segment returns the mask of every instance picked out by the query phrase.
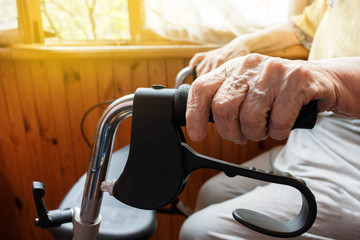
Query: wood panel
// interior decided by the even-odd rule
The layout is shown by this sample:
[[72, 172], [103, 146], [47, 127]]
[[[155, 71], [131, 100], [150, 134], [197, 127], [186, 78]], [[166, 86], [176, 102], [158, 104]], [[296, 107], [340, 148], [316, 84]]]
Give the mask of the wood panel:
[[[2, 182], [0, 190], [1, 197], [0, 208], [2, 232], [8, 239], [21, 239], [32, 238], [34, 230], [28, 227], [22, 228], [22, 226], [29, 226], [28, 222], [31, 213], [34, 213], [28, 205], [30, 198], [26, 193], [27, 177], [22, 174], [27, 167], [33, 168], [26, 163], [34, 164], [33, 159], [29, 159], [29, 147], [27, 141], [24, 121], [23, 121], [21, 105], [15, 76], [15, 71], [11, 62], [5, 61], [0, 61], [1, 85], [1, 94], [0, 103], [1, 117], [0, 146], [1, 152], [0, 161], [1, 169], [0, 173]], [[44, 233], [39, 233], [38, 237], [42, 237]], [[30, 171], [34, 175], [38, 174], [33, 171]], [[20, 231], [17, 229], [23, 229]]]
[[[44, 181], [47, 191], [45, 200], [49, 209], [56, 208], [76, 180], [87, 170], [90, 153], [90, 149], [83, 139], [80, 130], [81, 119], [86, 110], [97, 103], [132, 93], [139, 87], [149, 87], [153, 84], [160, 84], [172, 87], [176, 74], [189, 63], [187, 58], [134, 58], [130, 59], [116, 58], [78, 58], [11, 59], [0, 60], [0, 168], [1, 191], [0, 206], [0, 224], [3, 236], [7, 239], [52, 239], [47, 232], [34, 227], [33, 223], [36, 216], [31, 190], [32, 180]], [[245, 145], [238, 145], [222, 140], [218, 135], [214, 126], [210, 124], [207, 139], [200, 143], [188, 142], [199, 152], [210, 156], [238, 163], [242, 162], [279, 143], [271, 140], [258, 143], [250, 142]], [[184, 217], [176, 216], [158, 215], [159, 229], [152, 239], [157, 240], [167, 240], [176, 239]], [[193, 208], [197, 192], [204, 181], [217, 172], [206, 170], [197, 170], [191, 177], [180, 199]], [[91, 143], [97, 122], [104, 107], [91, 112], [85, 121], [85, 134]], [[130, 140], [130, 120], [126, 120], [118, 129], [116, 148], [127, 145]]]
[[[132, 85], [130, 80], [132, 72], [131, 67], [131, 62], [123, 60], [112, 60], [114, 88], [116, 89], [115, 96], [117, 98], [133, 93]], [[118, 149], [129, 144], [130, 143], [131, 119], [132, 118], [128, 118], [121, 123], [118, 129], [114, 149]]]

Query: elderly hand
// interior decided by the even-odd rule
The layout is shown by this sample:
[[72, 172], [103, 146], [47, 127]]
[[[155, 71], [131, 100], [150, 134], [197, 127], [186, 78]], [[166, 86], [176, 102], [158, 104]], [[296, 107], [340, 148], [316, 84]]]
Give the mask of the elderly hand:
[[298, 44], [300, 44], [299, 40], [293, 27], [289, 24], [281, 24], [258, 31], [240, 36], [236, 38], [229, 43], [218, 49], [202, 53], [196, 54], [191, 60], [189, 65], [191, 69], [194, 69], [195, 65], [198, 64], [197, 69], [197, 75], [199, 76], [207, 73], [217, 68], [227, 61], [234, 58], [247, 55], [251, 52], [268, 51], [272, 51], [281, 49]]
[[191, 69], [194, 69], [196, 64], [198, 64], [196, 69], [197, 73], [197, 76], [203, 75], [220, 66], [227, 61], [236, 57], [243, 56], [250, 53], [249, 47], [246, 46], [245, 41], [241, 38], [237, 38], [220, 48], [206, 52], [200, 53], [195, 54], [193, 58], [190, 61], [189, 65]]
[[[219, 134], [224, 138], [239, 143], [244, 143], [247, 139], [256, 140], [264, 139], [269, 135], [275, 139], [283, 139], [288, 136], [302, 106], [314, 99], [318, 100], [318, 109], [322, 111], [331, 110], [340, 112], [348, 112], [354, 110], [344, 110], [349, 106], [339, 106], [339, 91], [344, 99], [348, 93], [341, 87], [345, 84], [339, 82], [340, 77], [327, 69], [337, 67], [333, 62], [327, 63], [319, 62], [296, 61], [274, 58], [257, 54], [249, 54], [249, 55], [231, 60], [215, 70], [198, 78], [193, 84], [189, 93], [186, 116], [188, 136], [195, 141], [199, 141], [205, 138], [210, 108], [211, 107], [215, 124]], [[356, 96], [360, 95], [360, 90]]]

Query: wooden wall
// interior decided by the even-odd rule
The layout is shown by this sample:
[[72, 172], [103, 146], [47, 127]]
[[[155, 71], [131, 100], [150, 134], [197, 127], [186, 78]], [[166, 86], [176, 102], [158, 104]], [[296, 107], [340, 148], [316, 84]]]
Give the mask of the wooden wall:
[[[158, 55], [140, 54], [128, 57], [108, 55], [82, 54], [58, 55], [50, 53], [34, 55], [21, 55], [21, 50], [16, 50], [17, 55], [5, 54], [0, 54], [0, 197], [0, 226], [2, 239], [52, 239], [48, 232], [34, 227], [35, 209], [32, 196], [32, 180], [42, 181], [46, 187], [45, 199], [48, 209], [57, 208], [64, 196], [75, 182], [87, 169], [90, 151], [80, 133], [80, 121], [86, 110], [99, 102], [120, 97], [132, 93], [139, 87], [148, 87], [154, 84], [161, 84], [172, 87], [177, 73], [186, 66], [193, 52], [186, 54], [180, 53]], [[245, 145], [237, 145], [220, 139], [213, 126], [209, 126], [208, 138], [202, 143], [190, 143], [198, 152], [217, 158], [239, 163], [251, 158], [279, 143], [272, 140], [257, 142], [249, 142]], [[184, 220], [183, 216], [173, 216], [158, 214], [158, 230], [152, 239], [163, 240], [177, 239], [179, 228]], [[191, 176], [187, 186], [180, 198], [191, 207], [194, 207], [196, 194], [202, 183], [216, 172], [208, 170], [199, 170]], [[90, 113], [85, 123], [86, 136], [91, 140], [98, 120], [104, 107]], [[129, 143], [130, 135], [130, 119], [119, 126], [116, 149]]]

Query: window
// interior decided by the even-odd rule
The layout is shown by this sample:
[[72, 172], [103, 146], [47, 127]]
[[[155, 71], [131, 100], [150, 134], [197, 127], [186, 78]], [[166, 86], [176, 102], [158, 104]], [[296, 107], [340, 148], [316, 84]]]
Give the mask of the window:
[[[7, 39], [3, 29], [8, 28], [15, 30], [17, 38], [22, 37], [22, 42], [27, 43], [80, 44], [84, 42], [88, 45], [89, 41], [116, 44], [126, 44], [143, 43], [147, 41], [153, 42], [170, 43], [188, 42], [197, 43], [225, 43], [236, 36], [263, 28], [273, 24], [287, 21], [292, 5], [301, 10], [310, 0], [280, 0], [276, 1], [266, 0], [133, 0], [82, 0], [78, 1], [70, 0], [0, 0], [0, 6], [5, 6], [0, 9], [0, 44], [5, 41], [16, 42]], [[20, 30], [21, 34], [16, 30]]]
[[15, 29], [18, 27], [17, 22], [17, 13], [16, 2], [13, 0], [0, 0], [0, 7], [1, 5], [0, 12], [0, 29], [4, 30], [5, 29]]
[[17, 17], [18, 19], [16, 1], [14, 0], [0, 0], [0, 45], [10, 42], [12, 42], [19, 41], [20, 37], [18, 29], [18, 24]]
[[41, 0], [41, 13], [44, 29], [52, 39], [61, 40], [116, 40], [121, 39], [126, 40], [130, 40], [130, 33], [128, 9], [127, 0], [84, 0], [80, 1], [68, 0]]
[[175, 40], [182, 40], [201, 43], [226, 43], [233, 39], [234, 37], [261, 29], [276, 24], [288, 22], [289, 18], [290, 0], [279, 0], [275, 1], [271, 0], [197, 0], [168, 1], [170, 0], [143, 0], [144, 16], [144, 28], [152, 31], [165, 38]]

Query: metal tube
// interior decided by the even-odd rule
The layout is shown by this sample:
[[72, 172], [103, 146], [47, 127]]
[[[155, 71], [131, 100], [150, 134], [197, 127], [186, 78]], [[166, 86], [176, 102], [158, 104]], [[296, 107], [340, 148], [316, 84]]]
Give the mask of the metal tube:
[[101, 183], [105, 180], [113, 149], [114, 141], [119, 124], [126, 118], [132, 114], [132, 110], [134, 94], [131, 94], [123, 97], [113, 102], [103, 113], [97, 125], [95, 132], [88, 170], [85, 185], [81, 207], [80, 216], [80, 221], [85, 224], [92, 224], [98, 220], [102, 199], [102, 192], [100, 189]]

